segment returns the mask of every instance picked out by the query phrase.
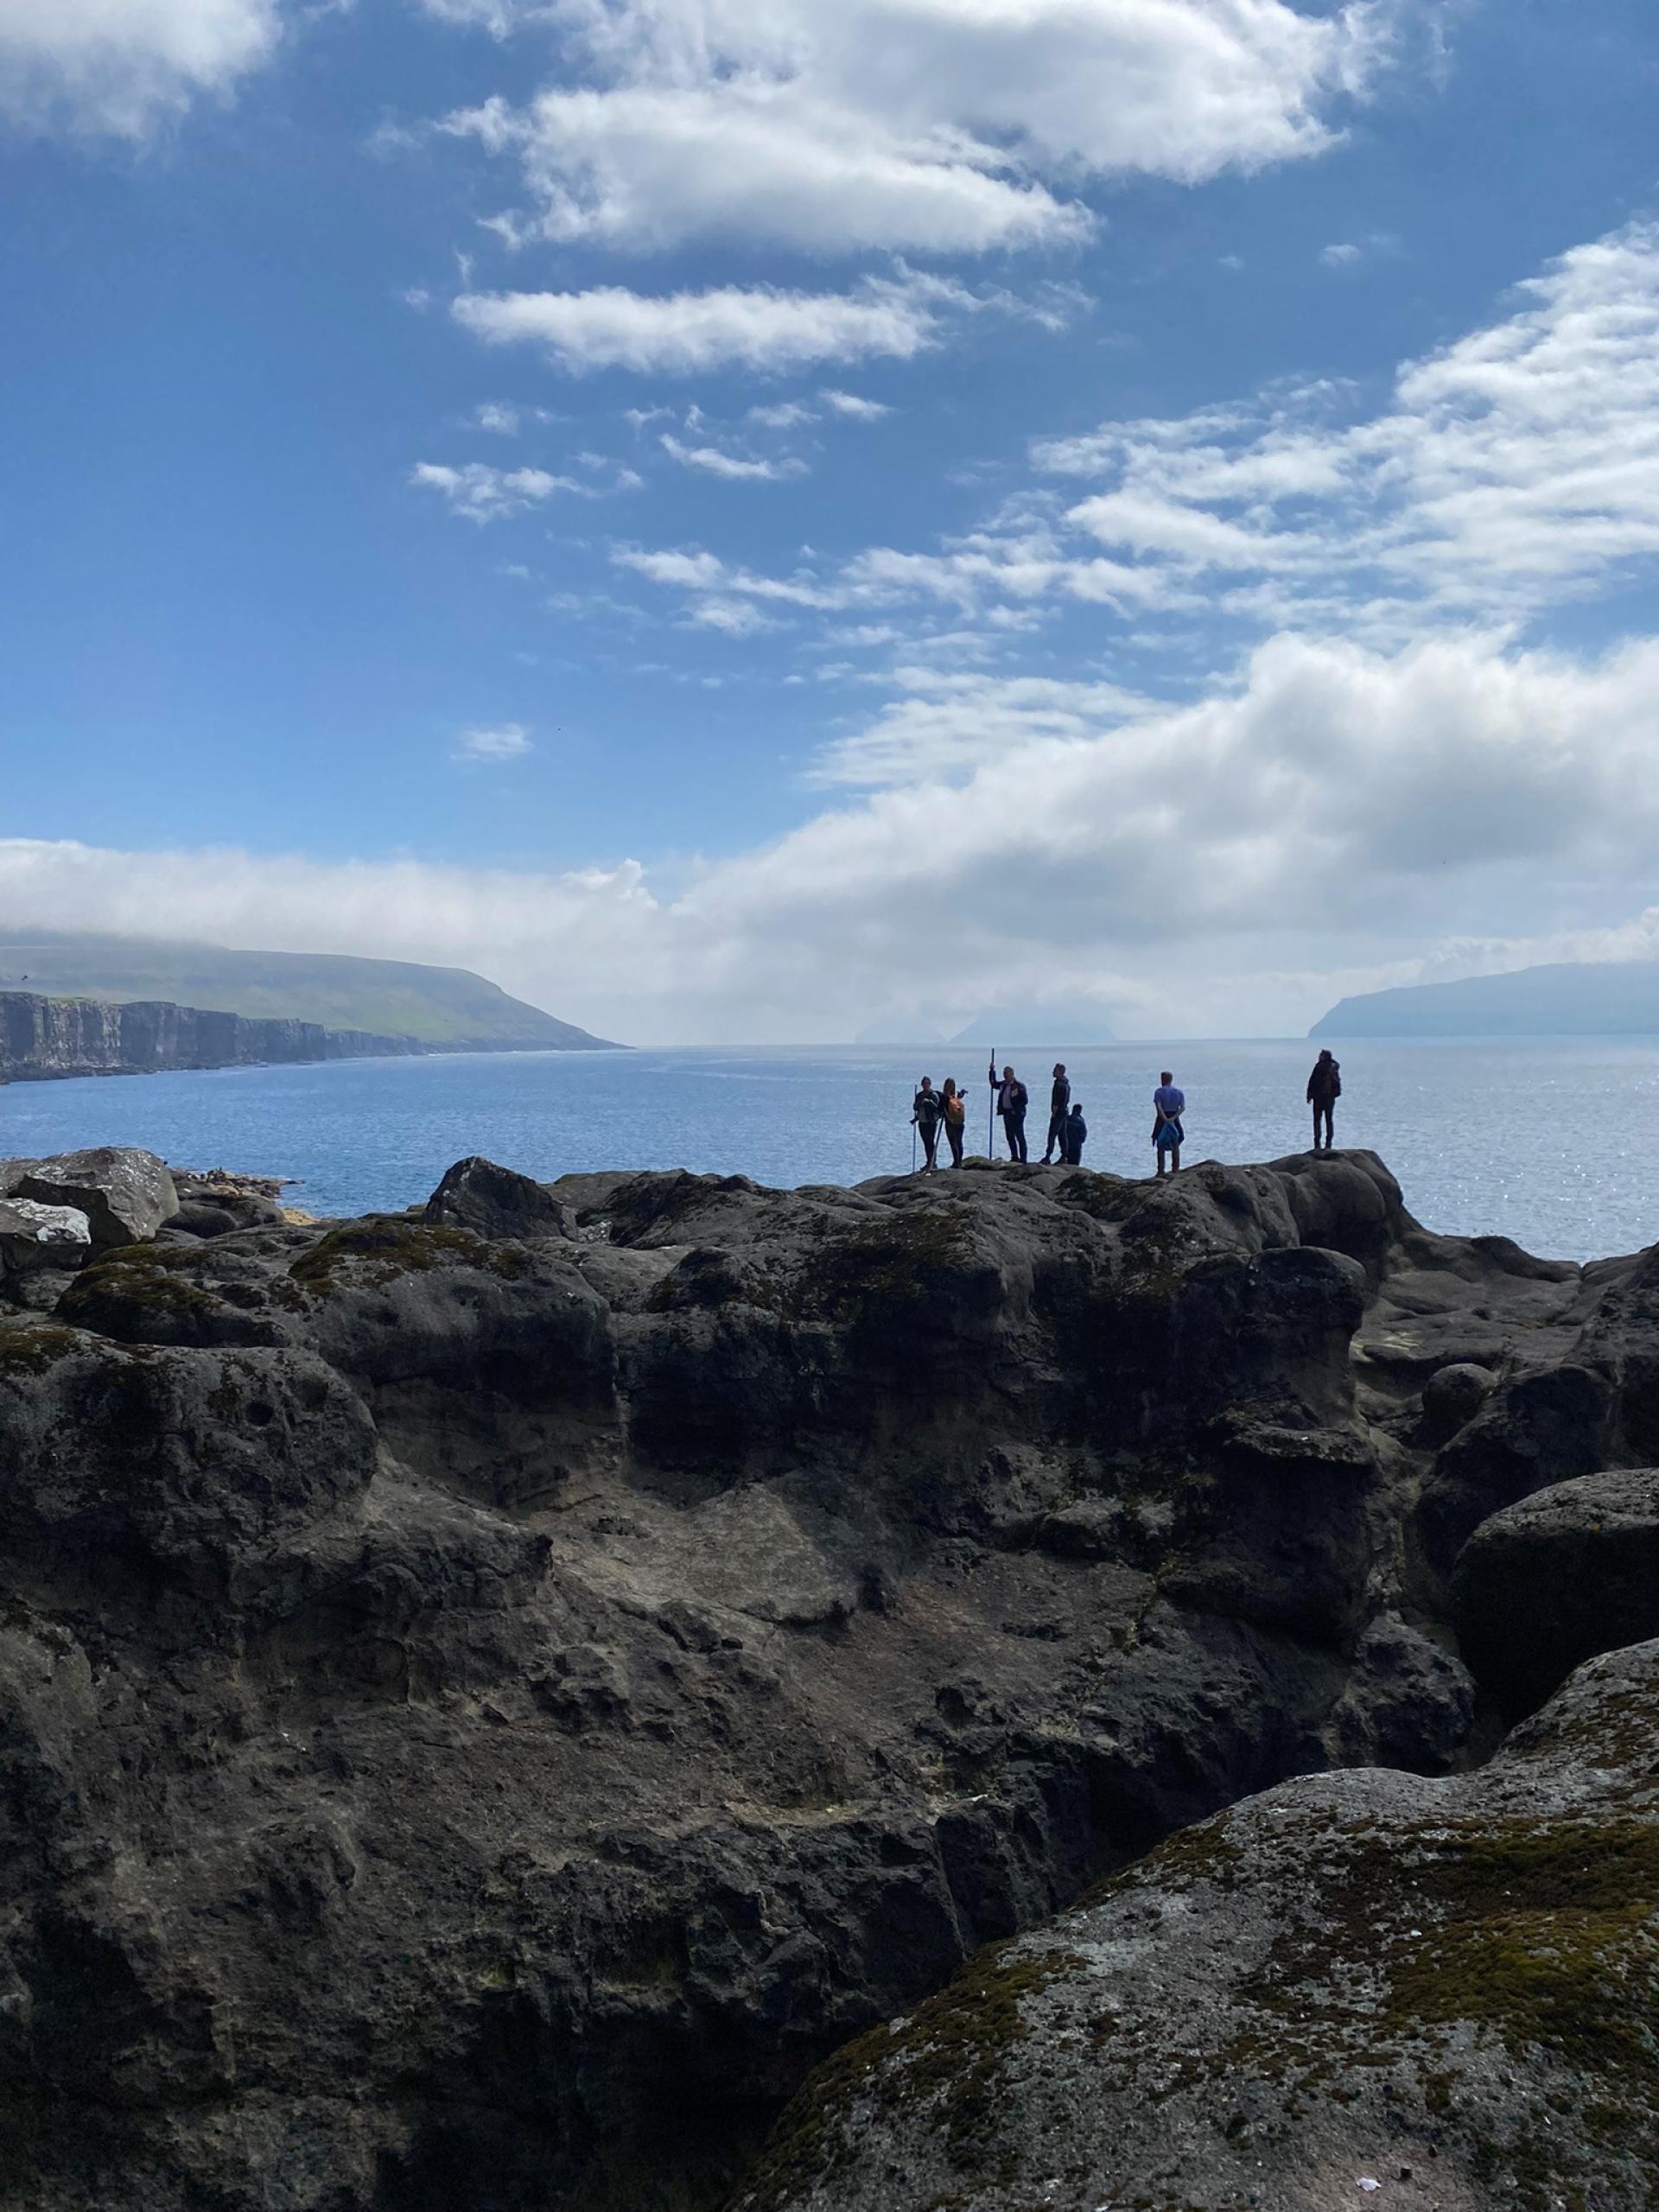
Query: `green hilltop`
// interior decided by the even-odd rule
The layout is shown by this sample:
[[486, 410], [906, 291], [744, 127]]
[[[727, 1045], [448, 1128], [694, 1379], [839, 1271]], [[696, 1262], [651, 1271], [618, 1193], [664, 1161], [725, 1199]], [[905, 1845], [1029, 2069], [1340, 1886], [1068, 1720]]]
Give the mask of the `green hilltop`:
[[432, 1050], [588, 1050], [607, 1048], [607, 1041], [514, 998], [486, 979], [465, 969], [347, 956], [236, 950], [211, 945], [105, 935], [0, 929], [0, 990], [19, 989], [53, 997], [80, 997], [111, 1002], [159, 1001], [248, 1016], [308, 1020], [336, 1029], [416, 1039]]

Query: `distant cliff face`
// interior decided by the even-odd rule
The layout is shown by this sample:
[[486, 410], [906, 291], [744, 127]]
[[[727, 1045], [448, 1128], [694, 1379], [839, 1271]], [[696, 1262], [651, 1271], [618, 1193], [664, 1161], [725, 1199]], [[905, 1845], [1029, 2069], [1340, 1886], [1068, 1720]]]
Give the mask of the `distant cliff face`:
[[297, 1020], [257, 1019], [159, 1001], [113, 1004], [79, 999], [53, 999], [22, 992], [0, 992], [0, 1081], [407, 1054], [423, 1050], [415, 1039], [335, 1030]]

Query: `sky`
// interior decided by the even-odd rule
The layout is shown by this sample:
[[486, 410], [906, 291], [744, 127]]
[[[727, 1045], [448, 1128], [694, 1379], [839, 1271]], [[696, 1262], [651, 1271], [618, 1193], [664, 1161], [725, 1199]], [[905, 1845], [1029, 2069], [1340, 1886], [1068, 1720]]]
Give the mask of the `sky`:
[[1300, 1033], [1344, 993], [1555, 960], [1659, 957], [1659, 24], [1649, 0], [0, 0], [0, 282], [6, 302], [0, 521], [0, 920], [465, 964], [570, 1020], [637, 1043], [812, 1042], [957, 1026], [988, 1004], [1097, 1002], [1126, 1037]]

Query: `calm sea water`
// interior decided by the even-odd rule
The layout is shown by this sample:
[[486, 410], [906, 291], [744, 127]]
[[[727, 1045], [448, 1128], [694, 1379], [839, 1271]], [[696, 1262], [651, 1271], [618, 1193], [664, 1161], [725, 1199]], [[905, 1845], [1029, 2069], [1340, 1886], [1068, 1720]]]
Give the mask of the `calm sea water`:
[[[226, 1167], [296, 1178], [292, 1202], [327, 1215], [402, 1207], [426, 1196], [453, 1160], [478, 1152], [544, 1179], [566, 1171], [631, 1166], [742, 1172], [764, 1183], [849, 1182], [910, 1166], [909, 1100], [921, 1072], [970, 1085], [969, 1151], [985, 1148], [988, 1086], [976, 1054], [865, 1048], [457, 1056], [0, 1086], [0, 1157], [111, 1143], [139, 1144], [183, 1166]], [[1542, 1255], [1589, 1259], [1659, 1241], [1659, 1039], [1563, 1041], [1344, 1043], [1338, 1141], [1376, 1150], [1396, 1174], [1418, 1218], [1442, 1231], [1504, 1234]], [[1151, 1171], [1150, 1096], [1160, 1065], [1172, 1065], [1189, 1098], [1187, 1160], [1268, 1160], [1309, 1141], [1303, 1089], [1316, 1049], [1300, 1039], [1079, 1048], [1065, 1054], [1091, 1132], [1085, 1164], [1131, 1175]], [[1032, 1151], [1042, 1150], [1051, 1051], [1012, 1055], [1033, 1093]]]

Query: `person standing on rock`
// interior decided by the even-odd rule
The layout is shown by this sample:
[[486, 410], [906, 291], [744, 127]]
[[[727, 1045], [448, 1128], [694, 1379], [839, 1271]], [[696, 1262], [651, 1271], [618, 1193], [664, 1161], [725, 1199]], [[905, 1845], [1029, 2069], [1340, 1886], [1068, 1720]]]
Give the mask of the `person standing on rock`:
[[1160, 1084], [1154, 1093], [1154, 1120], [1153, 1136], [1156, 1156], [1156, 1175], [1160, 1178], [1179, 1172], [1180, 1150], [1185, 1140], [1182, 1117], [1185, 1104], [1185, 1094], [1174, 1084], [1171, 1071], [1160, 1071]]
[[1064, 1162], [1074, 1167], [1081, 1165], [1082, 1153], [1088, 1132], [1082, 1103], [1073, 1104], [1066, 1119], [1062, 1140]]
[[950, 1148], [952, 1167], [960, 1168], [963, 1164], [965, 1128], [965, 1099], [954, 1078], [946, 1078], [941, 1094], [944, 1129]]
[[1333, 1148], [1333, 1112], [1335, 1102], [1341, 1095], [1340, 1065], [1328, 1048], [1321, 1051], [1308, 1080], [1306, 1096], [1313, 1109], [1313, 1151], [1319, 1152], [1322, 1122], [1325, 1140], [1323, 1148], [1327, 1151]]
[[1065, 1064], [1056, 1064], [1053, 1069], [1051, 1097], [1051, 1115], [1042, 1164], [1050, 1164], [1058, 1149], [1060, 1158], [1064, 1160], [1065, 1128], [1071, 1097], [1071, 1088]]
[[930, 1077], [925, 1075], [913, 1101], [912, 1122], [920, 1135], [925, 1158], [925, 1173], [933, 1173], [937, 1165], [936, 1154], [943, 1114], [943, 1102], [940, 1094], [934, 1090]]
[[1002, 1118], [1010, 1160], [1026, 1161], [1028, 1158], [1025, 1132], [1025, 1121], [1029, 1101], [1027, 1087], [1019, 1081], [1011, 1065], [1005, 1065], [1000, 1082], [993, 1060], [988, 1068], [988, 1081], [997, 1091], [996, 1113]]

